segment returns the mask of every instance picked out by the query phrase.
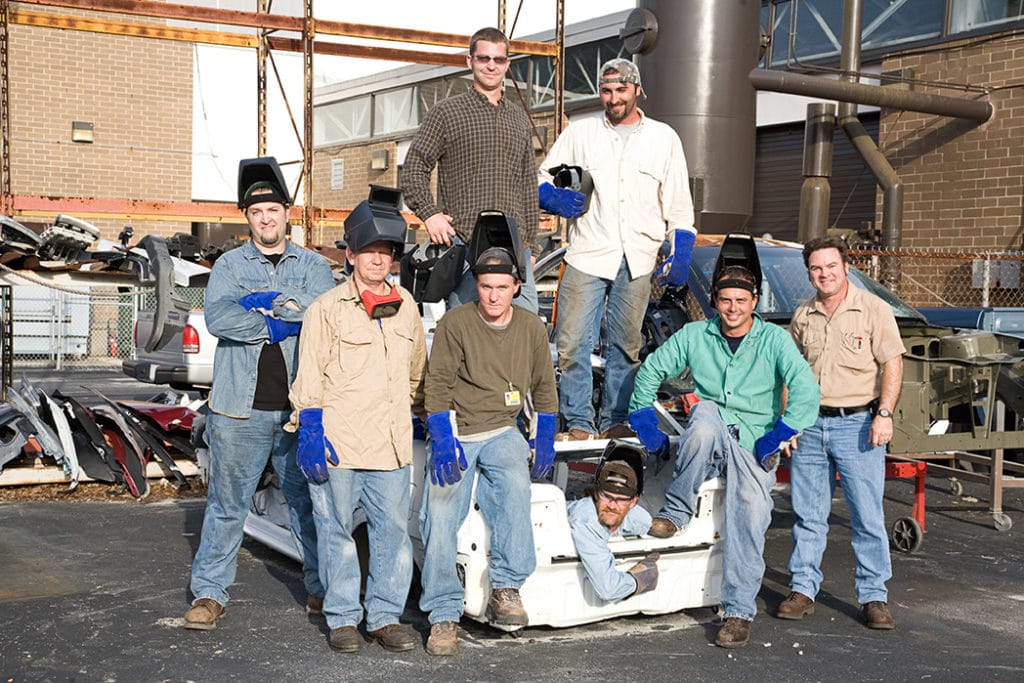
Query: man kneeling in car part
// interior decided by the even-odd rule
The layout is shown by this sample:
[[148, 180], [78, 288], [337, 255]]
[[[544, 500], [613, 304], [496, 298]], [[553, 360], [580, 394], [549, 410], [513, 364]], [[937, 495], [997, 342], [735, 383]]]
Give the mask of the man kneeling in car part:
[[568, 517], [573, 541], [589, 582], [600, 599], [609, 602], [619, 600], [654, 590], [658, 583], [657, 553], [652, 553], [624, 571], [616, 569], [614, 556], [608, 544], [610, 538], [645, 535], [651, 524], [651, 516], [644, 508], [637, 505], [639, 495], [643, 492], [644, 460], [646, 455], [640, 447], [614, 439], [607, 446], [595, 475], [592, 496], [568, 503]]
[[[650, 535], [667, 538], [677, 533], [693, 516], [700, 486], [710, 478], [725, 475], [722, 600], [725, 621], [716, 638], [716, 644], [727, 649], [747, 645], [765, 565], [763, 557], [765, 534], [771, 520], [773, 502], [771, 494], [779, 452], [788, 450], [790, 439], [815, 423], [821, 393], [810, 368], [786, 330], [754, 315], [760, 286], [760, 266], [751, 269], [736, 264], [720, 269], [721, 253], [713, 281], [713, 299], [718, 315], [707, 321], [687, 324], [647, 358], [636, 376], [629, 423], [653, 456], [667, 458], [671, 455], [668, 438], [659, 428], [654, 403], [659, 386], [666, 379], [678, 377], [689, 367], [700, 402], [692, 409], [678, 448], [673, 480], [666, 491], [666, 502], [651, 524]], [[783, 413], [783, 390], [789, 389]]]
[[[529, 623], [518, 590], [535, 569], [536, 562], [531, 520], [531, 479], [546, 476], [553, 462], [557, 404], [553, 366], [545, 326], [535, 314], [511, 304], [520, 286], [516, 256], [504, 248], [494, 247], [484, 250], [474, 264], [479, 300], [450, 309], [439, 322], [433, 340], [425, 383], [425, 399], [430, 446], [429, 472], [432, 484], [426, 488], [419, 518], [424, 548], [420, 606], [432, 624], [426, 650], [431, 655], [455, 655], [457, 646], [457, 624], [463, 613], [465, 591], [457, 572], [457, 532], [468, 514], [475, 475], [480, 469], [475, 498], [490, 532], [489, 598], [485, 615], [493, 625], [520, 627]], [[527, 404], [532, 403], [532, 440], [528, 443], [516, 425]]]

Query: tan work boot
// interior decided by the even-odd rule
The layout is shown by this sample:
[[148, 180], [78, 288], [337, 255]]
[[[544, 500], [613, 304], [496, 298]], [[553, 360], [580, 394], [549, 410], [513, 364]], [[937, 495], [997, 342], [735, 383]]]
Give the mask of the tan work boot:
[[492, 623], [509, 626], [526, 626], [528, 622], [528, 617], [522, 604], [518, 589], [512, 588], [502, 588], [491, 591], [486, 610], [487, 619]]
[[392, 652], [405, 652], [413, 649], [419, 640], [408, 627], [402, 625], [397, 623], [393, 623], [378, 629], [366, 632], [370, 639], [377, 642], [385, 649]]
[[814, 600], [803, 594], [793, 590], [789, 595], [777, 608], [776, 617], [781, 619], [792, 620], [801, 620], [803, 616], [813, 614], [815, 610]]
[[895, 628], [895, 624], [886, 603], [882, 601], [871, 601], [862, 606], [862, 612], [865, 623], [869, 628], [883, 630], [891, 630]]
[[654, 517], [647, 535], [658, 538], [668, 538], [673, 536], [680, 530], [671, 520], [661, 517]]
[[716, 645], [725, 648], [739, 648], [747, 645], [750, 635], [751, 625], [751, 621], [746, 620], [738, 617], [729, 617], [725, 622], [718, 632], [716, 639]]
[[225, 608], [218, 602], [210, 598], [200, 598], [195, 601], [186, 613], [184, 628], [194, 630], [213, 630], [216, 626], [216, 621], [224, 616]]
[[308, 615], [323, 615], [323, 608], [324, 596], [309, 595], [307, 596], [306, 611]]
[[452, 621], [442, 621], [432, 625], [429, 637], [426, 646], [426, 650], [428, 654], [438, 656], [451, 656], [456, 654], [457, 648], [458, 624]]
[[361, 649], [363, 642], [362, 638], [355, 626], [348, 625], [330, 630], [328, 641], [329, 646], [336, 651], [347, 653], [356, 653]]

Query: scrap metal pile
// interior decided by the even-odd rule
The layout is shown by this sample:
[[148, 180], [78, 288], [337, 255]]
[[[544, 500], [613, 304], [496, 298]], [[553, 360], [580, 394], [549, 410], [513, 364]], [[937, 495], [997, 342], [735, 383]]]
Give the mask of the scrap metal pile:
[[176, 488], [188, 489], [189, 483], [179, 464], [182, 460], [196, 462], [202, 453], [200, 438], [204, 417], [191, 407], [157, 402], [113, 401], [95, 389], [90, 389], [97, 399], [87, 404], [57, 390], [50, 394], [23, 379], [20, 386], [8, 388], [8, 403], [0, 403], [0, 481], [5, 470], [23, 469], [37, 458], [60, 467], [68, 484], [66, 492], [73, 492], [81, 481], [87, 479], [111, 484], [110, 495], [127, 493], [139, 500], [151, 492], [147, 474], [150, 463], [154, 463], [165, 478]]

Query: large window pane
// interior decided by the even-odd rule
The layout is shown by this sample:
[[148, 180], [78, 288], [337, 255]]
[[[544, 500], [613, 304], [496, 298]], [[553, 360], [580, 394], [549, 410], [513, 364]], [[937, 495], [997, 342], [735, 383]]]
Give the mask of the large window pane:
[[951, 33], [957, 33], [1024, 18], [1024, 0], [952, 0]]
[[[838, 0], [799, 0], [794, 24], [792, 0], [775, 2], [775, 18], [771, 28], [772, 42], [772, 66], [785, 64], [788, 59], [807, 60], [838, 56], [841, 46], [843, 11], [844, 3]], [[941, 34], [944, 12], [944, 3], [937, 0], [864, 0], [862, 24], [862, 49], [869, 49], [937, 36]], [[795, 26], [795, 39], [790, 38]]]
[[[597, 97], [598, 91], [599, 71], [604, 62], [617, 57], [630, 58], [619, 38], [610, 38], [599, 41], [566, 48], [565, 63], [565, 103], [580, 99]], [[533, 106], [551, 105], [554, 101], [554, 72], [552, 60], [546, 57], [535, 57], [533, 61], [534, 75], [534, 95]]]
[[418, 99], [416, 93], [416, 86], [391, 91], [374, 95], [374, 113], [373, 136], [380, 136], [416, 128], [419, 122]]
[[356, 98], [319, 106], [315, 108], [314, 145], [319, 146], [338, 144], [358, 139], [370, 137], [370, 111], [371, 101], [369, 96]]

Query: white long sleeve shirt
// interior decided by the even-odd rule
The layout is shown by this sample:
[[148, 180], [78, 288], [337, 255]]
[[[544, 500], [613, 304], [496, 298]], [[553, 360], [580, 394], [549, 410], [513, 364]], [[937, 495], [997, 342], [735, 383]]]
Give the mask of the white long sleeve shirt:
[[659, 248], [676, 228], [695, 232], [693, 204], [689, 187], [687, 166], [681, 142], [675, 131], [668, 125], [648, 118], [641, 113], [641, 122], [624, 140], [605, 116], [575, 120], [556, 140], [539, 171], [540, 182], [551, 182], [548, 170], [561, 164], [583, 167], [591, 176], [595, 185], [588, 212], [569, 222], [567, 262], [580, 271], [600, 278], [615, 279], [624, 254], [632, 278], [650, 274], [654, 269]]

